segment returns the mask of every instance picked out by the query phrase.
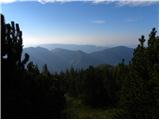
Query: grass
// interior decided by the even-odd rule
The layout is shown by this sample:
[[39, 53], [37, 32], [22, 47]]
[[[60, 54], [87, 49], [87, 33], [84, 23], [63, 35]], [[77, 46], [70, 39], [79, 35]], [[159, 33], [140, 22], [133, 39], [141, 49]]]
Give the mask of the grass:
[[76, 98], [71, 98], [73, 97], [66, 96], [67, 103], [66, 108], [64, 112], [66, 113], [66, 117], [72, 119], [108, 119], [117, 118], [117, 117], [122, 111], [121, 109], [113, 108], [108, 108], [104, 109], [100, 108], [91, 108], [90, 106], [83, 104], [81, 100]]

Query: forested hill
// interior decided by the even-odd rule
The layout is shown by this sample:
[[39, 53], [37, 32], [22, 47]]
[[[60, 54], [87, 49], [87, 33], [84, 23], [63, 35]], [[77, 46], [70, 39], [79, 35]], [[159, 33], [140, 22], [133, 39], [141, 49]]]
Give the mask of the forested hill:
[[25, 48], [23, 52], [26, 53], [28, 53], [30, 56], [30, 60], [32, 61], [39, 66], [40, 70], [41, 69], [44, 64], [47, 64], [50, 71], [53, 72], [66, 71], [64, 70], [69, 69], [72, 67], [76, 69], [85, 68], [89, 67], [89, 65], [98, 66], [96, 65], [104, 64], [108, 64], [115, 65], [119, 63], [123, 60], [121, 59], [125, 59], [125, 63], [128, 64], [131, 59], [133, 55], [133, 50], [134, 49], [123, 46], [116, 46], [118, 47], [109, 48], [102, 50], [90, 53], [86, 53], [79, 50], [74, 50], [76, 51], [59, 48], [57, 48], [50, 50], [40, 47], [33, 47]]

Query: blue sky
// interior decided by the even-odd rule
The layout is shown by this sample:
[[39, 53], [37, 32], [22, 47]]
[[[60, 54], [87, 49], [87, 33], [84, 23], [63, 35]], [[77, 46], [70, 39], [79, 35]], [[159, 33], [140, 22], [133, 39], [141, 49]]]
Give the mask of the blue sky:
[[72, 1], [64, 2], [63, 0], [58, 2], [46, 2], [45, 4], [41, 2], [37, 2], [36, 0], [30, 0], [30, 2], [26, 0], [18, 0], [20, 1], [13, 0], [11, 1], [7, 0], [7, 2], [1, 4], [1, 11], [5, 16], [6, 22], [14, 21], [20, 24], [20, 26], [23, 32], [23, 40], [25, 46], [36, 44], [52, 43], [79, 44], [87, 44], [107, 46], [112, 46], [125, 45], [130, 47], [134, 47], [138, 44], [138, 39], [142, 34], [147, 36], [150, 31], [154, 27], [158, 28], [159, 17], [158, 8], [159, 7], [158, 2], [139, 2], [135, 1], [129, 2], [115, 1], [117, 2], [109, 1], [104, 2], [93, 0], [87, 2], [81, 1]]

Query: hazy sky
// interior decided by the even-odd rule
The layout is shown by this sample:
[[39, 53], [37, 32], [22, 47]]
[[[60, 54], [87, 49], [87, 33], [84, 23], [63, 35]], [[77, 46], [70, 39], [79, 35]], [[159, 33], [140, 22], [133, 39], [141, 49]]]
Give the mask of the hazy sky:
[[111, 46], [124, 45], [132, 47], [136, 46], [138, 42], [138, 39], [142, 34], [147, 35], [151, 30], [154, 26], [158, 29], [158, 14], [158, 2], [152, 1], [143, 1], [127, 0], [123, 1], [95, 0], [86, 1], [58, 0], [55, 3], [55, 0], [45, 0], [41, 1], [35, 0], [1, 0], [1, 11], [5, 16], [6, 22], [14, 21], [20, 24], [20, 27], [23, 32], [23, 41], [25, 46], [32, 44], [55, 43], [89, 44], [96, 45]]

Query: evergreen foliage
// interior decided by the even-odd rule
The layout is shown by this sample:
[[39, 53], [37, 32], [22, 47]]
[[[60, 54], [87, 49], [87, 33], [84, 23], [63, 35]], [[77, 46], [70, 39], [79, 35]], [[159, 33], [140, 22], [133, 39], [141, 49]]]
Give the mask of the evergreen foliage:
[[[63, 115], [63, 110], [65, 105], [65, 101], [64, 94], [61, 90], [58, 85], [59, 84], [57, 80], [52, 76], [50, 74], [48, 70], [46, 65], [44, 66], [44, 70], [41, 74], [39, 71], [37, 65], [35, 65], [31, 62], [27, 65], [26, 65], [29, 59], [29, 55], [26, 53], [24, 58], [22, 61], [21, 58], [23, 48], [22, 41], [22, 32], [19, 27], [19, 25], [14, 23], [15, 22], [11, 22], [11, 24], [6, 24], [3, 15], [1, 15], [1, 23], [2, 27], [1, 29], [2, 51], [1, 57], [2, 63], [2, 118], [61, 118]], [[24, 67], [27, 66], [27, 68]]]
[[158, 111], [159, 105], [159, 78], [159, 73], [158, 75], [159, 69], [159, 42], [159, 38], [160, 37], [156, 36], [156, 32], [155, 28], [153, 28], [149, 36], [148, 45], [147, 47], [144, 47], [145, 38], [143, 36], [139, 39], [140, 43], [136, 49], [135, 49], [131, 65], [129, 67], [129, 73], [124, 85], [123, 86], [122, 94], [121, 98], [122, 106], [126, 111], [126, 115], [125, 113], [124, 118], [158, 118], [159, 114], [159, 109]]

